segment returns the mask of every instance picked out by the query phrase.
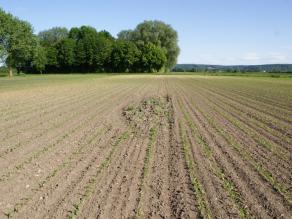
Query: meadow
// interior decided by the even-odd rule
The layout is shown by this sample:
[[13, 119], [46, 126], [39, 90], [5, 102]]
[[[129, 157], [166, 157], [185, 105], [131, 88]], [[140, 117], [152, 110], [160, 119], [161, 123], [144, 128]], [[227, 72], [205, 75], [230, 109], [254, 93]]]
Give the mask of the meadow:
[[193, 75], [128, 75], [98, 74], [72, 75], [32, 75], [9, 78], [0, 76], [0, 218], [292, 218], [292, 164], [292, 78], [257, 77]]

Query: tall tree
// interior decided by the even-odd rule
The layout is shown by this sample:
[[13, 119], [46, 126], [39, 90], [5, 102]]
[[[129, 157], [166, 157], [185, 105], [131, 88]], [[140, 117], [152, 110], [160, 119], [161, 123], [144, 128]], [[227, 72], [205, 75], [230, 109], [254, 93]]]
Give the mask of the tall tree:
[[1, 59], [5, 61], [8, 67], [9, 71], [9, 76], [13, 76], [12, 68], [20, 68], [27, 63], [27, 60], [31, 58], [33, 47], [35, 44], [32, 28], [30, 24], [15, 17], [10, 14], [5, 12], [1, 8], [0, 11], [0, 50]]
[[41, 73], [42, 74], [45, 69], [45, 67], [47, 63], [47, 56], [45, 48], [43, 47], [38, 43], [38, 44], [35, 48], [33, 52], [32, 65], [32, 66], [36, 71]]
[[108, 61], [110, 58], [112, 51], [114, 43], [115, 42], [113, 37], [106, 31], [100, 31], [102, 32], [98, 32], [98, 33], [96, 41], [95, 62], [94, 64], [95, 68], [95, 71], [102, 72], [104, 72], [108, 70], [110, 71], [111, 66], [109, 65]]
[[141, 53], [139, 49], [137, 47], [133, 42], [129, 41], [117, 40], [114, 45], [111, 56], [110, 63], [112, 67], [113, 72], [134, 72], [136, 69], [137, 64], [139, 60]]
[[127, 30], [119, 32], [117, 41], [109, 32], [104, 30], [97, 33], [95, 28], [89, 26], [73, 27], [69, 32], [66, 28], [60, 27], [56, 27], [40, 32], [37, 37], [33, 34], [32, 27], [26, 22], [22, 21], [8, 13], [0, 9], [0, 63], [5, 62], [9, 68], [10, 75], [12, 75], [12, 68], [16, 68], [18, 71], [23, 70], [27, 72], [31, 71], [43, 73], [43, 71], [50, 72], [102, 72], [106, 71], [119, 72], [154, 72], [171, 69], [176, 62], [179, 52], [177, 32], [171, 26], [159, 21], [146, 21], [140, 24], [133, 30]]
[[68, 38], [69, 32], [66, 28], [62, 27], [54, 27], [52, 28], [47, 30], [41, 31], [38, 35], [39, 40], [42, 46], [45, 48], [47, 61], [46, 67], [46, 71], [50, 72], [54, 72], [59, 71], [61, 67], [58, 61], [58, 52], [57, 47], [58, 43], [62, 41], [63, 40]]
[[167, 61], [166, 54], [165, 50], [151, 43], [148, 43], [141, 46], [140, 47], [141, 53], [141, 57], [138, 65], [140, 69], [140, 71], [145, 72], [159, 72], [165, 65]]
[[133, 31], [131, 30], [122, 30], [124, 31], [120, 31], [117, 36], [118, 36], [119, 41], [120, 40], [124, 40], [129, 41], [133, 40]]
[[91, 72], [89, 71], [94, 71], [95, 53], [97, 49], [96, 40], [97, 42], [97, 32], [95, 28], [88, 26], [83, 26], [79, 28], [72, 28], [69, 33], [69, 38], [76, 40], [76, 51], [75, 49], [76, 57], [76, 65], [79, 69], [80, 71]]
[[106, 38], [106, 39], [114, 41], [116, 39], [110, 34], [111, 33], [105, 30], [101, 30], [103, 31], [98, 32], [98, 36], [101, 37]]
[[38, 38], [40, 39], [42, 45], [45, 46], [49, 46], [57, 44], [59, 42], [64, 39], [68, 38], [68, 35], [69, 33], [67, 29], [63, 27], [53, 27], [53, 28], [43, 31], [42, 31], [38, 34]]
[[60, 65], [61, 71], [66, 72], [72, 72], [75, 62], [75, 48], [76, 44], [75, 40], [68, 38], [69, 39], [64, 39], [57, 44], [58, 56], [58, 62]]
[[57, 71], [59, 67], [58, 58], [58, 54], [57, 45], [51, 45], [53, 46], [44, 47], [46, 51], [47, 64], [46, 65], [46, 71], [51, 72]]
[[123, 31], [118, 34], [118, 37], [125, 40], [130, 40], [134, 42], [138, 45], [144, 44], [151, 43], [159, 47], [160, 47], [166, 51], [166, 55], [167, 61], [165, 66], [167, 70], [171, 70], [176, 63], [178, 55], [180, 50], [178, 44], [178, 34], [171, 26], [160, 21], [145, 21], [140, 24], [132, 31]]

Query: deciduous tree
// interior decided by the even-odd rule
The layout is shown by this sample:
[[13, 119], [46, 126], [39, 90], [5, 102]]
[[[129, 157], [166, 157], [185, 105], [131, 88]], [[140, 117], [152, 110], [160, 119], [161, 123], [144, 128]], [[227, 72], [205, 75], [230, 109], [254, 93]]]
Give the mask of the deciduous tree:
[[133, 72], [135, 71], [135, 67], [139, 61], [140, 54], [141, 52], [140, 51], [134, 43], [130, 41], [118, 40], [114, 45], [112, 52], [110, 61], [113, 69], [112, 68], [113, 72]]
[[75, 48], [76, 44], [75, 40], [68, 38], [69, 39], [64, 39], [60, 41], [57, 45], [58, 55], [58, 62], [60, 66], [62, 72], [72, 72], [74, 67], [75, 61]]
[[33, 31], [31, 25], [27, 22], [18, 19], [10, 14], [5, 12], [1, 8], [0, 11], [0, 50], [1, 59], [5, 61], [8, 67], [9, 71], [9, 76], [13, 76], [12, 68], [16, 68], [21, 69], [26, 62], [27, 64], [27, 60], [31, 58], [33, 47], [35, 45]]
[[38, 44], [34, 50], [33, 54], [32, 65], [32, 66], [36, 71], [41, 73], [42, 74], [45, 69], [47, 62], [47, 56], [45, 48], [43, 47], [38, 43]]
[[134, 42], [138, 45], [150, 43], [154, 44], [156, 46], [160, 47], [166, 51], [166, 55], [167, 61], [165, 65], [167, 71], [169, 70], [176, 64], [178, 55], [180, 50], [178, 44], [178, 34], [171, 26], [160, 21], [145, 21], [139, 25], [132, 31], [128, 31], [130, 30], [120, 32], [118, 35], [119, 38], [125, 40], [130, 40]]
[[166, 54], [165, 50], [151, 43], [148, 43], [141, 46], [140, 45], [141, 53], [141, 57], [139, 62], [139, 66], [142, 72], [159, 72], [165, 65], [167, 61]]

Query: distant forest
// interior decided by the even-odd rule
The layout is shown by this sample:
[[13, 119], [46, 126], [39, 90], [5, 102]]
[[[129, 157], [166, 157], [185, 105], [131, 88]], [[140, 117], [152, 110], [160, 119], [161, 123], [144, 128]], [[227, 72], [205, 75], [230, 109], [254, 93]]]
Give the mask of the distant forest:
[[232, 66], [214, 65], [190, 64], [178, 64], [171, 70], [174, 72], [235, 72], [258, 72], [279, 73], [292, 73], [292, 64], [277, 64], [257, 65], [234, 65]]

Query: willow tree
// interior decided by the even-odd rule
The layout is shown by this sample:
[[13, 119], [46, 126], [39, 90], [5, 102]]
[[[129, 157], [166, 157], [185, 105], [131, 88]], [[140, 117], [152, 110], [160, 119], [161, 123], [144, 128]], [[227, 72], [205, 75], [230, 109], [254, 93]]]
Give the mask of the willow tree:
[[150, 43], [164, 50], [167, 60], [164, 67], [166, 71], [171, 69], [175, 66], [180, 50], [178, 44], [178, 36], [177, 31], [172, 28], [171, 25], [166, 24], [161, 21], [145, 21], [142, 23], [138, 24], [134, 30], [128, 30], [122, 31], [118, 34], [118, 38], [122, 40], [127, 40], [135, 42], [138, 46], [143, 45]]

